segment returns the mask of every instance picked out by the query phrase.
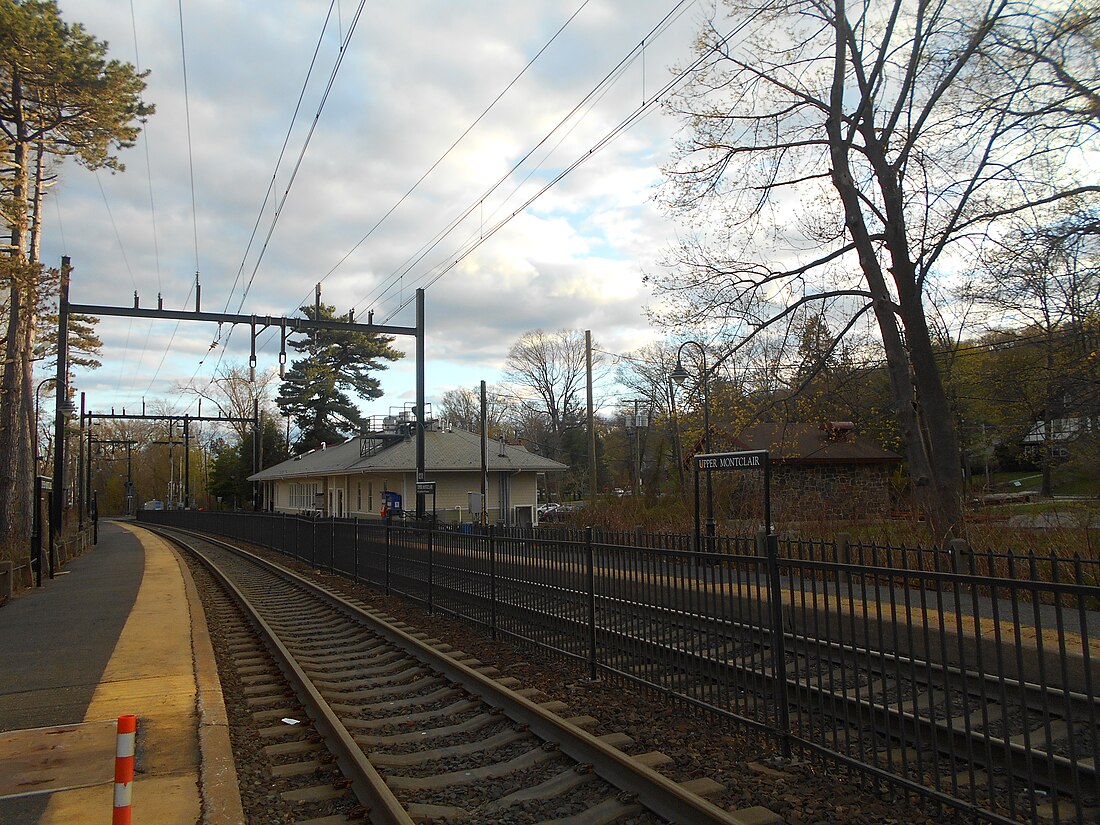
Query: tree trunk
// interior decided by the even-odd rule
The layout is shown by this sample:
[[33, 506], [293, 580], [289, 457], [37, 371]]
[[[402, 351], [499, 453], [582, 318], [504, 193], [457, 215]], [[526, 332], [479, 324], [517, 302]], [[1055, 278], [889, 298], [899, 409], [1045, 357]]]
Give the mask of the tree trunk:
[[5, 352], [5, 364], [0, 409], [0, 558], [17, 561], [28, 551], [27, 540], [31, 533], [35, 463], [32, 453], [32, 434], [35, 428], [33, 402], [34, 273], [26, 261], [28, 184], [28, 144], [25, 138], [26, 126], [21, 117], [21, 85], [17, 74], [12, 80], [12, 107], [17, 136], [11, 147], [13, 161], [11, 255], [9, 263], [10, 289], [9, 319]]
[[850, 168], [851, 144], [843, 130], [851, 120], [845, 113], [845, 102], [848, 28], [843, 2], [837, 3], [833, 79], [826, 130], [829, 139], [833, 184], [844, 206], [846, 227], [854, 243], [867, 284], [875, 298], [874, 309], [882, 338], [895, 399], [898, 424], [918, 502], [929, 521], [937, 540], [943, 541], [955, 534], [961, 523], [961, 484], [957, 437], [928, 332], [915, 273], [908, 246], [903, 199], [895, 171], [886, 158], [886, 148], [876, 133], [874, 104], [863, 106], [856, 125], [864, 140], [863, 152], [874, 171], [885, 209], [884, 244], [892, 259], [890, 272], [898, 294], [897, 306], [893, 303], [876, 246], [864, 214], [860, 193]]

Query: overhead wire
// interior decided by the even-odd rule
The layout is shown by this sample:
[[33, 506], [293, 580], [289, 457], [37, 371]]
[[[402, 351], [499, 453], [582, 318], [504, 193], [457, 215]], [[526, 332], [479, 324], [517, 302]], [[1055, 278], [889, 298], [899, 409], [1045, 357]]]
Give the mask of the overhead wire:
[[[624, 57], [527, 152], [508, 170], [445, 227], [434, 238], [411, 263], [404, 264], [387, 279], [360, 300], [357, 305], [369, 300], [376, 302], [387, 295], [431, 251], [477, 210], [498, 189], [505, 183], [583, 109], [592, 105], [613, 86], [644, 49], [645, 41], [657, 36], [685, 11], [691, 0], [680, 0], [673, 7], [628, 54]], [[482, 231], [476, 245], [461, 255], [445, 272], [489, 238]], [[413, 299], [409, 298], [401, 301], [397, 309], [390, 314], [391, 318]], [[561, 175], [542, 191], [548, 189], [579, 164], [575, 162], [566, 173]], [[508, 219], [513, 218], [529, 206], [530, 201], [514, 212]], [[525, 180], [529, 179], [542, 163], [533, 168]], [[596, 149], [592, 149], [585, 157], [590, 156]], [[429, 282], [437, 281], [438, 276]], [[519, 189], [519, 184], [512, 194]]]
[[[181, 63], [183, 79], [186, 129], [192, 214], [193, 240], [195, 259], [195, 279], [191, 281], [190, 287], [184, 302], [188, 302], [196, 287], [199, 274], [199, 244], [197, 222], [197, 205], [195, 191], [193, 163], [193, 154], [189, 106], [189, 95], [186, 65], [186, 44], [183, 15], [182, 0], [178, 0], [181, 52]], [[162, 291], [159, 258], [159, 247], [157, 235], [149, 148], [147, 135], [143, 135], [145, 139], [146, 162], [149, 186], [150, 209], [152, 217], [153, 236], [158, 286], [158, 295]], [[145, 393], [149, 393], [156, 382], [179, 331], [181, 322], [177, 320], [167, 343], [162, 350], [158, 363], [145, 389]], [[136, 22], [132, 0], [130, 6], [132, 27], [136, 58], [140, 67]], [[143, 352], [147, 350], [148, 339], [152, 325], [151, 322]]]
[[312, 56], [296, 103], [274, 166], [271, 178], [264, 195], [238, 270], [227, 296], [223, 312], [228, 312], [232, 299], [245, 268], [249, 254], [271, 197], [276, 190], [277, 176], [301, 109], [332, 15], [337, 0], [331, 0], [327, 13]]
[[[499, 102], [550, 47], [584, 8], [588, 6], [591, 0], [584, 0], [557, 29], [551, 37], [480, 113], [412, 185], [323, 277], [317, 283], [322, 283], [329, 277], [367, 240], [377, 231], [380, 227], [442, 163], [493, 109]], [[308, 301], [311, 295], [307, 294], [289, 311], [292, 312]], [[679, 0], [677, 7], [685, 5], [690, 0]], [[503, 180], [507, 180], [507, 174]], [[357, 307], [361, 300], [353, 308]]]
[[[538, 53], [505, 88], [494, 100], [464, 131], [441, 156], [414, 184], [353, 247], [350, 251], [337, 262], [322, 279], [323, 280], [335, 272], [347, 259], [357, 249], [371, 236], [388, 216], [404, 202], [419, 185], [425, 180], [484, 117], [493, 107], [561, 33], [565, 28], [587, 4], [590, 0], [585, 0], [542, 48]], [[462, 258], [469, 254], [508, 222], [532, 203], [534, 199], [541, 195], [579, 165], [582, 161], [596, 152], [629, 126], [643, 113], [665, 94], [665, 89], [647, 100], [643, 106], [635, 110], [627, 120], [621, 123], [605, 137], [583, 157], [574, 162], [539, 191], [534, 198], [529, 199], [521, 207], [491, 229], [489, 234], [479, 239], [479, 242], [470, 247], [460, 251], [460, 257], [445, 268], [433, 276], [429, 273], [421, 277], [421, 280], [430, 276], [429, 285], [434, 284]], [[564, 124], [580, 110], [587, 105], [600, 94], [606, 92], [612, 82], [619, 77], [628, 65], [644, 51], [647, 42], [652, 43], [653, 39], [669, 24], [670, 18], [679, 13], [688, 5], [689, 0], [680, 0], [673, 8], [630, 53], [591, 91], [575, 106], [562, 122]], [[473, 208], [477, 208], [501, 185], [525, 162], [547, 142], [560, 128], [560, 124], [530, 151], [516, 167], [503, 177], [478, 199]], [[434, 248], [446, 235], [453, 231], [453, 226], [431, 243], [429, 248]], [[256, 273], [255, 267], [249, 284], [241, 298], [241, 306], [247, 294]], [[408, 271], [408, 268], [394, 278], [395, 282], [400, 281]], [[277, 220], [278, 212], [267, 235], [269, 240]], [[470, 210], [467, 210], [460, 219], [456, 219], [453, 225], [458, 225], [464, 217], [468, 216]], [[335, 69], [326, 92], [326, 97], [335, 76]], [[305, 147], [304, 146], [295, 170], [300, 166]], [[345, 46], [354, 27], [354, 21], [347, 37], [344, 41]], [[407, 300], [402, 302], [397, 311], [409, 304]], [[363, 8], [361, 3], [356, 16], [356, 22]], [[286, 195], [289, 191], [289, 185], [281, 202], [285, 203]], [[528, 178], [536, 171], [537, 167], [528, 174]], [[665, 88], [669, 88], [673, 84], [667, 84]], [[727, 37], [733, 37], [733, 32]], [[422, 260], [422, 255], [416, 260]], [[314, 127], [317, 125], [315, 117]], [[341, 61], [343, 56], [342, 50]]]
[[347, 33], [341, 43], [338, 57], [331, 71], [312, 122], [306, 136], [283, 194], [279, 202], [250, 277], [240, 300], [238, 311], [247, 297], [284, 207], [287, 199], [299, 172], [305, 156], [341, 67], [349, 45], [365, 6], [367, 0], [360, 0], [355, 14], [349, 25]]
[[199, 246], [197, 218], [192, 137], [190, 113], [185, 32], [183, 10], [183, 0], [178, 0], [178, 5], [180, 29], [181, 64], [184, 94], [184, 102], [186, 133], [188, 152], [188, 162], [192, 217], [196, 279], [200, 271]]
[[[149, 202], [151, 222], [154, 259], [158, 293], [163, 292], [159, 253], [159, 243], [156, 220], [156, 213], [152, 178], [148, 126], [145, 118], [142, 118], [141, 140], [143, 144], [145, 156], [146, 175], [148, 186]], [[138, 74], [142, 72], [133, 0], [130, 0], [129, 5], [135, 56], [135, 68]]]
[[[349, 251], [336, 262], [320, 280], [321, 284], [339, 269], [381, 226], [421, 185], [496, 106], [500, 101], [550, 47], [572, 22], [588, 5], [591, 0], [584, 0], [539, 50], [444, 151], [352, 247]], [[303, 300], [308, 300], [308, 294]]]
[[[193, 239], [195, 262], [195, 277], [192, 281], [185, 300], [186, 304], [197, 287], [200, 270], [200, 252], [197, 219], [197, 204], [194, 173], [193, 147], [189, 101], [189, 91], [186, 52], [186, 41], [183, 8], [183, 0], [178, 0], [178, 10], [181, 57], [181, 69], [184, 95], [185, 129], [188, 154], [189, 183], [192, 215]], [[177, 320], [167, 343], [162, 352], [157, 366], [144, 392], [149, 393], [157, 380], [168, 354], [171, 350], [182, 321]]]
[[[341, 39], [338, 56], [331, 71], [320, 101], [298, 156], [289, 180], [279, 201], [248, 281], [238, 304], [239, 313], [250, 290], [293, 185], [296, 179], [326, 103], [333, 87], [340, 68], [347, 53], [347, 49], [366, 4], [366, 0], [360, 0], [357, 10], [348, 28], [346, 36]], [[211, 344], [211, 350], [221, 344], [221, 348], [210, 381], [220, 366], [234, 327], [230, 327], [223, 344], [218, 336]], [[205, 358], [200, 362], [192, 381], [196, 378]]]
[[[100, 194], [110, 222], [125, 268], [136, 291], [137, 285], [119, 230], [98, 170], [94, 174]], [[115, 382], [115, 392], [119, 391], [125, 371], [133, 323], [133, 319], [129, 319], [126, 336], [124, 341], [122, 358], [120, 360], [118, 377]]]
[[[587, 151], [574, 160], [508, 215], [458, 252], [449, 262], [441, 266], [435, 274], [427, 273], [418, 280], [426, 281], [425, 289], [429, 288], [485, 242], [492, 237], [554, 186], [637, 122], [660, 100], [687, 77], [716, 50], [724, 45], [751, 22], [751, 18], [741, 22], [708, 51], [700, 55], [685, 68], [662, 86], [660, 90], [610, 130]], [[411, 302], [412, 298], [406, 298], [389, 316], [393, 317]], [[637, 46], [630, 54], [638, 51]]]

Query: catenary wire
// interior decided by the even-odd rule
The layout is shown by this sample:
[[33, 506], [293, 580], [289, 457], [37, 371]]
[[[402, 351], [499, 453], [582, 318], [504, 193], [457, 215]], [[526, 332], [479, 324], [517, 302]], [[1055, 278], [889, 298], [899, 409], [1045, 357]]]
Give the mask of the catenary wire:
[[[584, 0], [521, 70], [506, 85], [493, 100], [466, 128], [443, 153], [387, 211], [321, 279], [321, 283], [334, 273], [431, 174], [454, 150], [465, 138], [487, 115], [543, 54], [585, 7], [589, 4], [590, 0]], [[295, 311], [308, 300], [309, 296], [305, 295], [291, 311]], [[679, 6], [689, 1], [680, 0]], [[218, 366], [222, 363], [219, 357]], [[233, 333], [230, 329], [229, 336]]]
[[[591, 1], [584, 0], [539, 50], [435, 161], [421, 175], [409, 188], [337, 262], [320, 280], [321, 284], [339, 269], [363, 243], [367, 241], [380, 227], [421, 185], [495, 107], [500, 101], [550, 47], [570, 24]], [[308, 294], [303, 300], [308, 300]]]
[[[541, 196], [637, 122], [652, 109], [654, 105], [686, 78], [717, 49], [725, 44], [750, 23], [750, 18], [736, 26], [708, 51], [702, 54], [665, 84], [660, 90], [609, 131], [587, 151], [568, 165], [512, 212], [469, 244], [447, 263], [441, 266], [435, 274], [426, 274], [419, 280], [426, 280], [425, 289], [429, 288], [485, 242], [525, 210]], [[411, 298], [403, 300], [390, 316], [395, 315], [411, 302]], [[638, 52], [636, 47], [631, 54]]]
[[[429, 242], [411, 263], [403, 265], [385, 281], [357, 302], [357, 306], [368, 301], [375, 303], [391, 291], [418, 263], [474, 212], [519, 169], [550, 141], [554, 135], [616, 82], [637, 57], [642, 44], [633, 48], [576, 104], [545, 135], [508, 170], [480, 195]], [[671, 24], [688, 7], [690, 0], [679, 0], [667, 14], [655, 25], [641, 42], [652, 39]], [[390, 314], [391, 318], [409, 303], [409, 299], [401, 302], [397, 310]], [[510, 216], [515, 217], [528, 206], [529, 202]], [[533, 175], [537, 166], [527, 176]], [[478, 240], [482, 242], [488, 238], [483, 237]]]
[[[348, 29], [346, 37], [341, 41], [338, 57], [330, 73], [328, 81], [288, 182], [276, 209], [247, 284], [241, 296], [238, 308], [239, 313], [250, 290], [293, 185], [296, 179], [330, 93], [332, 89], [358, 22], [365, 7], [366, 0], [360, 0], [356, 13]], [[215, 374], [220, 366], [233, 331], [232, 326], [227, 333], [212, 374]], [[216, 336], [210, 348], [217, 347], [221, 339]], [[199, 374], [197, 367], [195, 377]]]

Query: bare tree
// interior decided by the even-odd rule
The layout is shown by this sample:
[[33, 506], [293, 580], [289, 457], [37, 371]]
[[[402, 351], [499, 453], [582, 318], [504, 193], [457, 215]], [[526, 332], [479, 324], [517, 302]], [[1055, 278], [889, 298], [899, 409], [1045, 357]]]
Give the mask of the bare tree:
[[1043, 443], [1039, 459], [1042, 475], [1041, 495], [1052, 494], [1052, 462], [1055, 450], [1056, 418], [1094, 418], [1097, 410], [1097, 389], [1095, 369], [1096, 335], [1094, 320], [1100, 307], [1100, 245], [1095, 237], [1066, 231], [1066, 222], [1044, 227], [1022, 226], [998, 242], [978, 263], [978, 284], [970, 285], [970, 299], [988, 312], [992, 328], [1003, 330], [1007, 323], [1023, 330], [1041, 356], [1014, 382], [1013, 397], [1028, 404], [1043, 421]]
[[[517, 388], [518, 404], [525, 411], [545, 418], [548, 442], [546, 446], [550, 457], [560, 457], [562, 435], [567, 428], [576, 425], [582, 420], [586, 402], [586, 351], [584, 334], [576, 330], [562, 330], [548, 334], [540, 329], [525, 333], [509, 350], [504, 377]], [[602, 363], [602, 358], [596, 352], [593, 357], [594, 368]]]
[[256, 372], [255, 380], [251, 379], [249, 368], [244, 365], [224, 364], [210, 381], [201, 386], [193, 385], [178, 388], [180, 391], [197, 397], [211, 403], [220, 416], [249, 420], [229, 422], [240, 444], [252, 437], [253, 426], [251, 422], [257, 402], [262, 415], [273, 418], [280, 415], [273, 402], [273, 389], [276, 385], [278, 373], [275, 369]]
[[669, 301], [665, 311], [673, 324], [724, 327], [734, 350], [806, 306], [830, 302], [846, 314], [837, 326], [841, 336], [865, 314], [873, 313], [887, 361], [898, 424], [918, 498], [939, 538], [955, 533], [961, 522], [961, 478], [958, 440], [926, 315], [930, 281], [972, 255], [1005, 218], [1071, 197], [1094, 199], [1100, 190], [1071, 159], [1095, 135], [1097, 123], [1095, 56], [1097, 13], [1072, 0], [1056, 11], [1028, 0], [964, 4], [943, 0], [864, 0], [850, 9], [844, 0], [796, 0], [781, 3], [731, 2], [730, 31], [713, 27], [699, 40], [706, 60], [671, 104], [691, 125], [668, 172], [668, 206], [694, 226], [673, 256], [676, 272], [650, 278]]
[[[471, 432], [478, 433], [481, 428], [481, 411], [480, 388], [459, 388], [445, 391], [438, 406], [439, 418], [451, 426]], [[510, 405], [507, 398], [494, 386], [488, 385], [486, 394], [487, 406], [487, 420], [489, 436], [495, 438], [501, 436], [503, 423], [511, 417]]]

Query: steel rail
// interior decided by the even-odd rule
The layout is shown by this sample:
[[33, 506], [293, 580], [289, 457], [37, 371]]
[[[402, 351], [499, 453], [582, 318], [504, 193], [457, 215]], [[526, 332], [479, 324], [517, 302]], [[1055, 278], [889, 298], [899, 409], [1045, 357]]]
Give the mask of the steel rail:
[[[181, 546], [200, 560], [253, 623], [317, 729], [321, 734], [359, 800], [370, 811], [370, 821], [376, 825], [415, 825], [414, 821], [401, 803], [392, 792], [356, 742], [271, 627], [260, 615], [251, 602], [220, 568], [196, 548], [189, 545], [180, 537], [160, 530], [152, 531]], [[216, 544], [222, 544], [204, 537], [204, 541]]]

